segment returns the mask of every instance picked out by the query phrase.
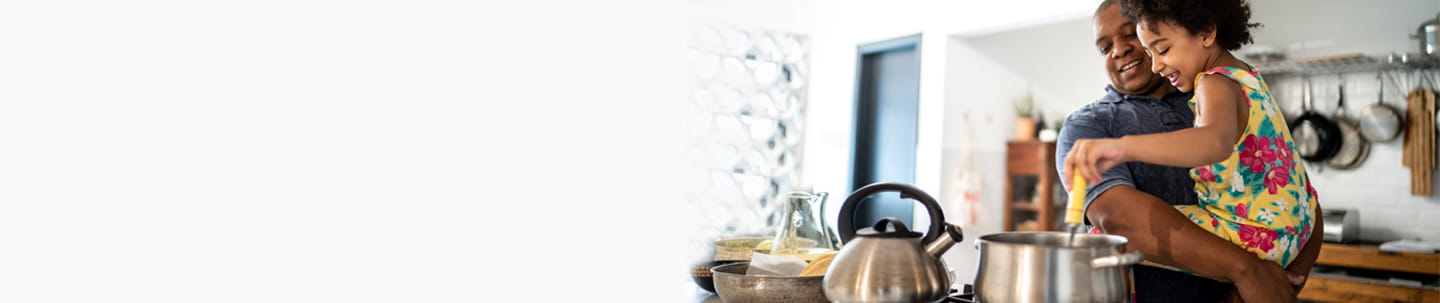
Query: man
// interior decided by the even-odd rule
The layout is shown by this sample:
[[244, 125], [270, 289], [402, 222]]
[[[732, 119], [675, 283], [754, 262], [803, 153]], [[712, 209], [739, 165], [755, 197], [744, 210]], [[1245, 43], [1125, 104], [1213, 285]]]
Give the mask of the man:
[[[1129, 239], [1128, 249], [1141, 251], [1147, 260], [1191, 271], [1196, 274], [1240, 283], [1238, 291], [1277, 290], [1274, 297], [1292, 301], [1318, 253], [1320, 232], [1316, 231], [1311, 241], [1290, 266], [1289, 271], [1299, 275], [1286, 275], [1286, 269], [1260, 259], [1238, 247], [1196, 226], [1171, 206], [1198, 204], [1188, 169], [1132, 162], [1119, 165], [1102, 174], [1102, 181], [1090, 185], [1086, 198], [1086, 223], [1106, 233], [1124, 236]], [[1094, 16], [1095, 46], [1103, 58], [1110, 82], [1105, 96], [1077, 110], [1066, 120], [1057, 144], [1057, 168], [1063, 168], [1066, 156], [1077, 139], [1116, 137], [1181, 130], [1193, 126], [1194, 115], [1187, 103], [1193, 94], [1179, 92], [1150, 70], [1151, 64], [1136, 35], [1136, 25], [1122, 18], [1115, 0], [1107, 0], [1101, 3]], [[1236, 295], [1237, 285], [1199, 276], [1156, 267], [1137, 265], [1132, 268], [1136, 302], [1218, 302]]]

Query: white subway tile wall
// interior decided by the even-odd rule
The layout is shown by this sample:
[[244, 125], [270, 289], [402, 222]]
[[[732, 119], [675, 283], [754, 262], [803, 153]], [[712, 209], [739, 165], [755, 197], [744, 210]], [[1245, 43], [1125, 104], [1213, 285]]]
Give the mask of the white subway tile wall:
[[[1320, 199], [1322, 207], [1336, 209], [1342, 208], [1359, 210], [1360, 214], [1360, 237], [1365, 240], [1380, 241], [1403, 239], [1415, 239], [1440, 242], [1440, 196], [1412, 196], [1410, 192], [1411, 170], [1400, 163], [1404, 143], [1402, 138], [1387, 142], [1374, 142], [1365, 161], [1354, 169], [1342, 170], [1310, 164], [1310, 175]], [[1373, 72], [1343, 74], [1347, 111], [1354, 113], [1375, 102], [1377, 93]], [[1398, 91], [1392, 83], [1385, 90], [1385, 102], [1396, 106], [1404, 111], [1403, 103], [1406, 91]], [[1335, 108], [1332, 90], [1322, 95], [1327, 95], [1329, 102], [1322, 107], [1320, 98], [1315, 100], [1317, 108], [1326, 108], [1325, 114], [1333, 113]], [[1282, 86], [1294, 82], [1287, 79], [1277, 79]], [[1327, 82], [1334, 83], [1336, 77], [1332, 75]], [[1279, 102], [1294, 102], [1299, 100], [1287, 99]]]

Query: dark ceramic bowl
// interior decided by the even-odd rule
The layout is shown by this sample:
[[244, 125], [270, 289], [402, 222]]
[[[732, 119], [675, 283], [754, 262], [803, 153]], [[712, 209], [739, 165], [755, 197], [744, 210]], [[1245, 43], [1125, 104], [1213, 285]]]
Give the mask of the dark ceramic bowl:
[[714, 286], [714, 282], [711, 269], [718, 266], [745, 261], [733, 260], [719, 260], [717, 261], [707, 261], [697, 264], [691, 268], [691, 276], [697, 285], [703, 289], [712, 293], [716, 292]]

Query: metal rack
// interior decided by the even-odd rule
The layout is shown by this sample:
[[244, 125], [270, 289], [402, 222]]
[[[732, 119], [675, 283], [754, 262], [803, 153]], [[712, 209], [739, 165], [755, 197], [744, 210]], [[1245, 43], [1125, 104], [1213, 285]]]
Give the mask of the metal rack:
[[1417, 54], [1393, 53], [1385, 56], [1369, 56], [1358, 54], [1341, 55], [1285, 61], [1253, 63], [1256, 67], [1260, 69], [1266, 77], [1275, 78], [1331, 74], [1341, 74], [1361, 72], [1390, 71], [1424, 71], [1440, 69], [1440, 57]]

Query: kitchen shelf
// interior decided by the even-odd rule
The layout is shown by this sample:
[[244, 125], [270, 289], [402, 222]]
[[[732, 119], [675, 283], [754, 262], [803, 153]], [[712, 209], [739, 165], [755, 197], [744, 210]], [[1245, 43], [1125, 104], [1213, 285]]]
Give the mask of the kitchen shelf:
[[1435, 285], [1404, 285], [1385, 280], [1343, 274], [1346, 268], [1362, 271], [1379, 272], [1390, 272], [1397, 276], [1419, 274], [1433, 276], [1440, 273], [1440, 254], [1382, 251], [1371, 245], [1354, 245], [1326, 242], [1321, 245], [1321, 251], [1316, 261], [1316, 268], [1312, 273], [1306, 285], [1298, 295], [1301, 300], [1323, 302], [1440, 302], [1440, 292]]
[[1035, 203], [1027, 202], [1012, 202], [1010, 206], [1016, 210], [1039, 211], [1041, 209]]
[[1028, 230], [1045, 231], [1058, 230], [1057, 225], [1060, 213], [1056, 194], [1064, 191], [1059, 189], [1057, 171], [1055, 167], [1055, 142], [1031, 141], [1012, 141], [1007, 143], [1006, 183], [1004, 213], [1004, 230], [1009, 231], [1024, 231]]
[[1440, 301], [1440, 292], [1419, 288], [1383, 284], [1350, 278], [1321, 274], [1313, 274], [1298, 296], [1301, 300], [1323, 302], [1435, 302]]
[[1330, 265], [1416, 273], [1435, 275], [1440, 275], [1440, 254], [1382, 251], [1374, 247], [1331, 243], [1324, 243], [1321, 247], [1321, 253], [1315, 263]]

